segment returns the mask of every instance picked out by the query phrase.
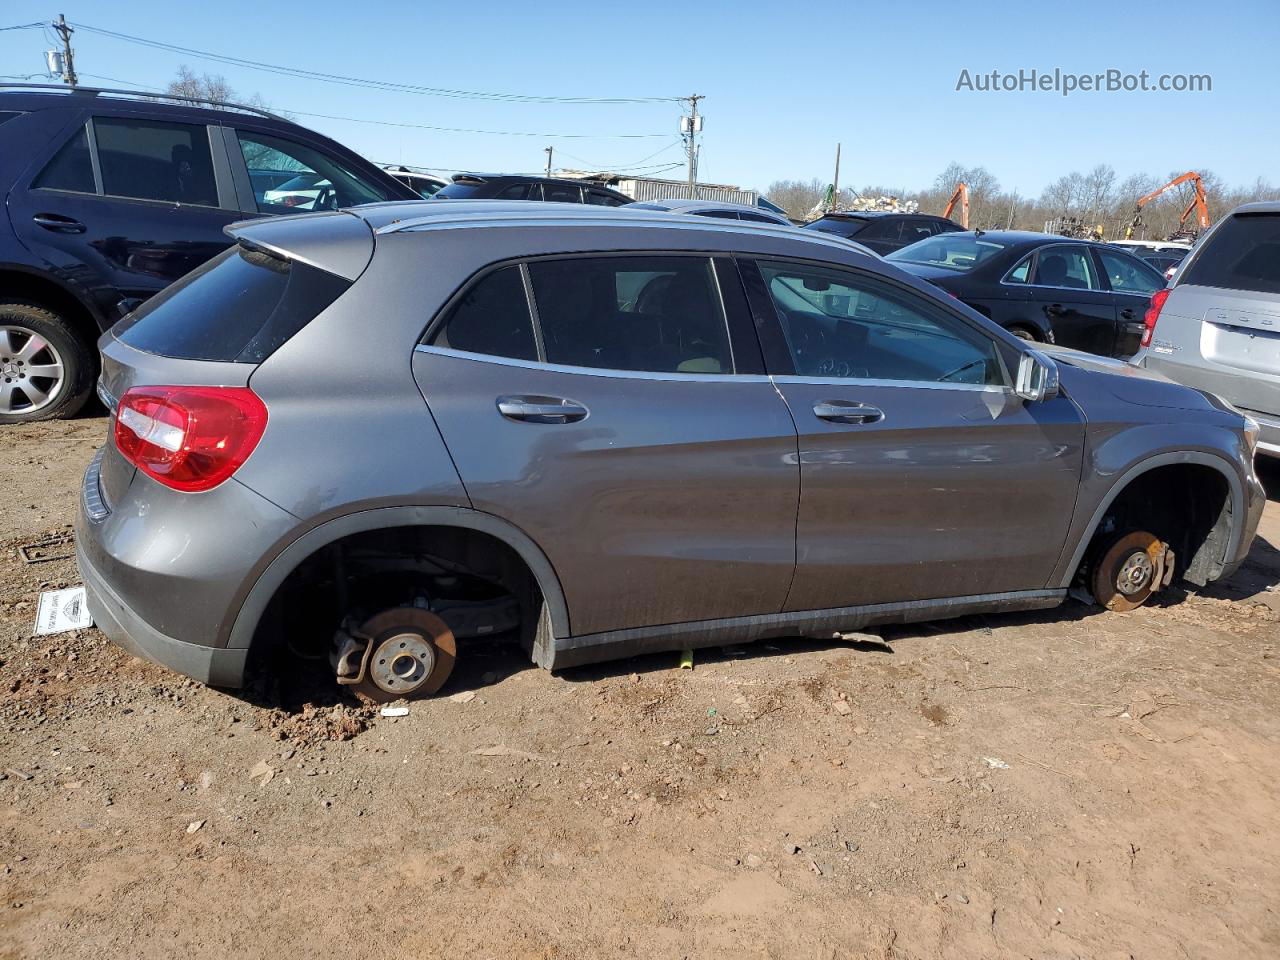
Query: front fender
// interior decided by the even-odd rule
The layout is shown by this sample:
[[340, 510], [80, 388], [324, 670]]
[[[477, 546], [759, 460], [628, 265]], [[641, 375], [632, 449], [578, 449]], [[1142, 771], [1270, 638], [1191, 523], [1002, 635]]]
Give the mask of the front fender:
[[[1251, 463], [1235, 432], [1211, 423], [1184, 422], [1176, 425], [1152, 423], [1119, 430], [1091, 449], [1086, 459], [1072, 525], [1057, 567], [1048, 586], [1069, 587], [1092, 537], [1112, 503], [1133, 480], [1151, 470], [1172, 464], [1196, 464], [1211, 468], [1221, 475], [1228, 485], [1231, 525], [1222, 562], [1225, 568], [1239, 561], [1247, 550], [1249, 530], [1255, 529], [1261, 514], [1263, 495]], [[1176, 447], [1170, 443], [1171, 432], [1178, 441]]]

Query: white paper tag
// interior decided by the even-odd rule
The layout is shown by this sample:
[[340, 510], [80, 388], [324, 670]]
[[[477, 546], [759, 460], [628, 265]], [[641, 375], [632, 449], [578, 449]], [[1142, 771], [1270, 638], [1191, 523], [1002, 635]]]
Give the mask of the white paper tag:
[[87, 607], [85, 586], [40, 593], [34, 632], [36, 636], [55, 634], [72, 630], [87, 628], [94, 624]]

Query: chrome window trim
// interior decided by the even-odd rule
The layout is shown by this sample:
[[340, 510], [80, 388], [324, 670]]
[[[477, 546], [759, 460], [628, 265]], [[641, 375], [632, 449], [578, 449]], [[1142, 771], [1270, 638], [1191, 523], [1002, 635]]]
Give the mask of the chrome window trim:
[[1014, 393], [1011, 387], [1003, 385], [957, 383], [940, 381], [893, 380], [874, 378], [863, 378], [815, 377], [795, 375], [775, 375], [771, 379], [776, 384], [817, 385], [837, 386], [847, 384], [864, 387], [879, 388], [896, 388], [958, 390], [965, 392], [987, 392], [1004, 395]]
[[554, 373], [594, 376], [612, 379], [626, 379], [692, 382], [749, 382], [770, 383], [769, 376], [762, 374], [718, 374], [619, 370], [610, 368], [584, 367], [515, 359], [418, 343], [414, 352]]

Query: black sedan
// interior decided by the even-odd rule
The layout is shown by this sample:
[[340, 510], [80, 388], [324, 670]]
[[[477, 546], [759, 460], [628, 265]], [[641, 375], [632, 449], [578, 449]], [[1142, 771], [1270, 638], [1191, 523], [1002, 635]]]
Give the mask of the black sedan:
[[947, 233], [920, 241], [888, 255], [886, 260], [934, 284], [1024, 339], [1049, 342], [1106, 356], [1127, 357], [1138, 351], [1143, 328], [1143, 316], [1151, 296], [1166, 285], [1163, 277], [1148, 264], [1115, 246], [1037, 233], [1014, 231]]

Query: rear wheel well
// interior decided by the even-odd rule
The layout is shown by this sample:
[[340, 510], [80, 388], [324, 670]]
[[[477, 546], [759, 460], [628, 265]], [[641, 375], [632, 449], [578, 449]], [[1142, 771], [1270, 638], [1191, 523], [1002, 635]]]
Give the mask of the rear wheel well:
[[1219, 471], [1204, 464], [1182, 463], [1156, 467], [1132, 479], [1109, 505], [1093, 534], [1077, 575], [1084, 578], [1092, 561], [1118, 537], [1136, 530], [1148, 530], [1170, 546], [1175, 555], [1174, 576], [1202, 586], [1220, 574], [1231, 529], [1231, 498], [1227, 478]]
[[56, 313], [66, 321], [69, 330], [89, 347], [93, 346], [102, 332], [93, 313], [80, 301], [63, 287], [43, 277], [21, 271], [9, 270], [0, 270], [0, 302], [25, 302], [44, 307]]
[[542, 618], [542, 595], [532, 571], [515, 549], [495, 536], [473, 529], [440, 525], [409, 525], [354, 532], [319, 548], [298, 564], [277, 588], [256, 625], [250, 653], [256, 663], [277, 660], [287, 650], [308, 658], [324, 657], [337, 630], [349, 616], [358, 623], [383, 610], [399, 606], [424, 606], [438, 614], [450, 627], [462, 646], [471, 638], [507, 635], [531, 650]]

